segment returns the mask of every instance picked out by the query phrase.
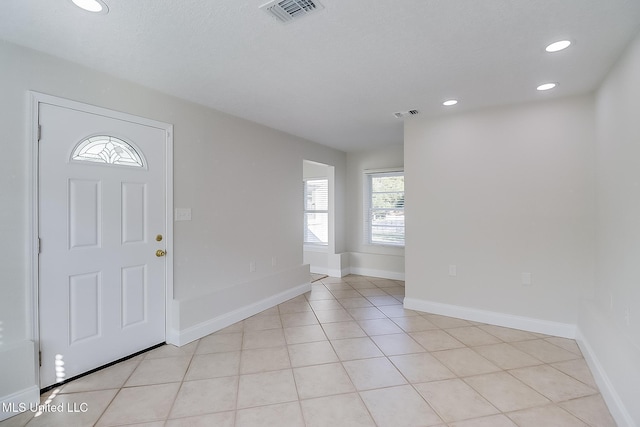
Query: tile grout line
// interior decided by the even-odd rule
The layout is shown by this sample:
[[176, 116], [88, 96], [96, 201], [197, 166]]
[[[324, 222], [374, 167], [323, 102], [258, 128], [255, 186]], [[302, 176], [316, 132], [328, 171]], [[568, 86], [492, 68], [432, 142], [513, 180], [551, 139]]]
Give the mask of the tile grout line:
[[[300, 394], [299, 393], [298, 386], [294, 372], [293, 366], [291, 362], [291, 355], [289, 351], [289, 344], [287, 343], [286, 336], [284, 332], [285, 327], [282, 321], [282, 313], [280, 313], [280, 305], [276, 306], [280, 320], [281, 327], [286, 350], [287, 352], [287, 356], [289, 363], [289, 371], [290, 369], [296, 392], [298, 407], [299, 407], [301, 416], [306, 427], [306, 421], [304, 418], [304, 414], [302, 410]], [[281, 404], [288, 403], [293, 403], [291, 402], [284, 402]]]
[[177, 391], [174, 397], [164, 422], [165, 425], [169, 420], [174, 407], [177, 401], [188, 373], [196, 353], [197, 349], [200, 345], [200, 341], [198, 339], [198, 343], [195, 347], [186, 368], [181, 380]]

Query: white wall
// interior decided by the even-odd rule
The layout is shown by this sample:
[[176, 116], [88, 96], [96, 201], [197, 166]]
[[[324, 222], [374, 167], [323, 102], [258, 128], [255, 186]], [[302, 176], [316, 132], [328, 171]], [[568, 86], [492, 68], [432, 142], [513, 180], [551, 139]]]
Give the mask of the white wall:
[[323, 164], [309, 161], [305, 160], [303, 163], [303, 179], [315, 179], [313, 178], [322, 179], [326, 179], [328, 176], [328, 165]]
[[[193, 221], [175, 223], [174, 270], [175, 316], [171, 333], [177, 342], [184, 342], [250, 313], [308, 286], [308, 267], [303, 265], [301, 184], [303, 158], [335, 166], [337, 206], [344, 202], [346, 157], [345, 153], [117, 79], [80, 66], [4, 42], [0, 42], [0, 117], [3, 133], [1, 141], [3, 166], [0, 170], [0, 229], [3, 243], [0, 247], [0, 399], [35, 385], [35, 375], [28, 378], [20, 372], [34, 371], [29, 354], [33, 353], [30, 304], [29, 225], [30, 168], [29, 147], [30, 108], [28, 91], [32, 90], [174, 124], [174, 202], [176, 207], [192, 208]], [[335, 219], [337, 234], [345, 233], [344, 207], [339, 206]], [[344, 239], [340, 236], [335, 243], [338, 250], [345, 247]], [[248, 272], [251, 259], [256, 262], [256, 273]], [[272, 267], [272, 257], [277, 257], [277, 265]]]
[[584, 303], [578, 325], [580, 341], [586, 348], [603, 394], [619, 425], [640, 425], [639, 387], [640, 381], [640, 37], [638, 37], [609, 75], [599, 90], [596, 97], [597, 141], [597, 260], [595, 298]]
[[365, 170], [403, 167], [404, 163], [403, 145], [393, 145], [384, 148], [347, 153], [347, 188], [348, 198], [346, 202], [349, 228], [348, 237], [349, 264], [351, 273], [394, 279], [404, 280], [404, 247], [387, 246], [366, 244], [364, 230], [364, 213], [365, 181], [364, 176]]
[[[594, 193], [594, 114], [592, 96], [585, 96], [485, 110], [430, 120], [417, 118], [405, 121], [406, 233], [406, 305], [415, 308], [572, 337], [578, 313], [578, 299], [593, 295], [595, 198]], [[532, 273], [533, 285], [523, 286], [522, 273]], [[457, 276], [449, 276], [449, 265], [457, 265]]]

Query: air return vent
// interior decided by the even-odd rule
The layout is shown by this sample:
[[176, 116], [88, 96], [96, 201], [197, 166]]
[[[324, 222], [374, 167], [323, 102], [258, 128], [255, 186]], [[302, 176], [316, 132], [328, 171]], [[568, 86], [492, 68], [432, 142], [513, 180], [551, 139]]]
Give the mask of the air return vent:
[[419, 114], [419, 111], [414, 109], [412, 110], [401, 112], [397, 112], [393, 113], [396, 118], [403, 118], [408, 116], [417, 115]]
[[302, 17], [320, 10], [324, 8], [317, 0], [274, 0], [259, 7], [262, 9], [283, 23], [287, 23]]

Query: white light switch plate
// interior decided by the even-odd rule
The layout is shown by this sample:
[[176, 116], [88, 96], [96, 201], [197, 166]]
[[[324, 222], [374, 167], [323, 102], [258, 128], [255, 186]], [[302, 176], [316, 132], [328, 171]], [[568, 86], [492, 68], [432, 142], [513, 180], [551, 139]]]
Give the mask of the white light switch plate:
[[191, 221], [192, 217], [191, 212], [191, 208], [176, 208], [175, 211], [175, 221]]

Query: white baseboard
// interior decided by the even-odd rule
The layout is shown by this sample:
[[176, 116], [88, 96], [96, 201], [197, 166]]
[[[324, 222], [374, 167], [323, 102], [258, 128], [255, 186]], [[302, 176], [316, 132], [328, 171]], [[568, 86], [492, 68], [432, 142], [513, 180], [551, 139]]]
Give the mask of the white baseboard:
[[576, 334], [576, 326], [572, 324], [561, 323], [526, 317], [478, 309], [447, 304], [405, 297], [404, 302], [404, 308], [420, 311], [475, 321], [500, 326], [567, 338], [575, 338]]
[[350, 274], [350, 269], [348, 268], [339, 269], [335, 269], [320, 267], [314, 267], [312, 264], [310, 267], [310, 272], [314, 274], [322, 274], [327, 275], [331, 277], [335, 277], [340, 278]]
[[622, 400], [616, 391], [607, 374], [592, 348], [579, 328], [576, 330], [576, 340], [579, 346], [599, 388], [601, 394], [606, 403], [613, 418], [619, 426], [638, 427], [627, 410]]
[[323, 274], [327, 274], [331, 277], [340, 278], [346, 276], [350, 274], [350, 270], [347, 266], [347, 268], [337, 269], [328, 269], [328, 271]]
[[348, 253], [340, 253], [338, 254], [328, 254], [326, 261], [327, 266], [310, 263], [310, 269], [311, 273], [320, 274], [325, 274], [331, 277], [344, 277], [350, 273], [350, 269], [348, 265]]
[[324, 274], [328, 275], [329, 273], [329, 269], [325, 267], [319, 267], [311, 265], [310, 266], [310, 272], [313, 274]]
[[309, 282], [303, 284], [271, 296], [259, 301], [221, 315], [183, 330], [179, 331], [169, 331], [167, 342], [170, 342], [178, 346], [184, 345], [224, 328], [286, 301], [290, 299], [305, 293], [311, 290], [311, 283]]
[[380, 270], [367, 268], [357, 267], [350, 267], [350, 274], [361, 275], [365, 276], [381, 278], [395, 280], [405, 280], [405, 272], [399, 272]]
[[34, 385], [7, 396], [2, 397], [0, 401], [0, 407], [2, 410], [0, 413], [0, 421], [5, 420], [29, 409], [30, 404], [38, 404], [40, 401], [40, 392], [38, 386]]

